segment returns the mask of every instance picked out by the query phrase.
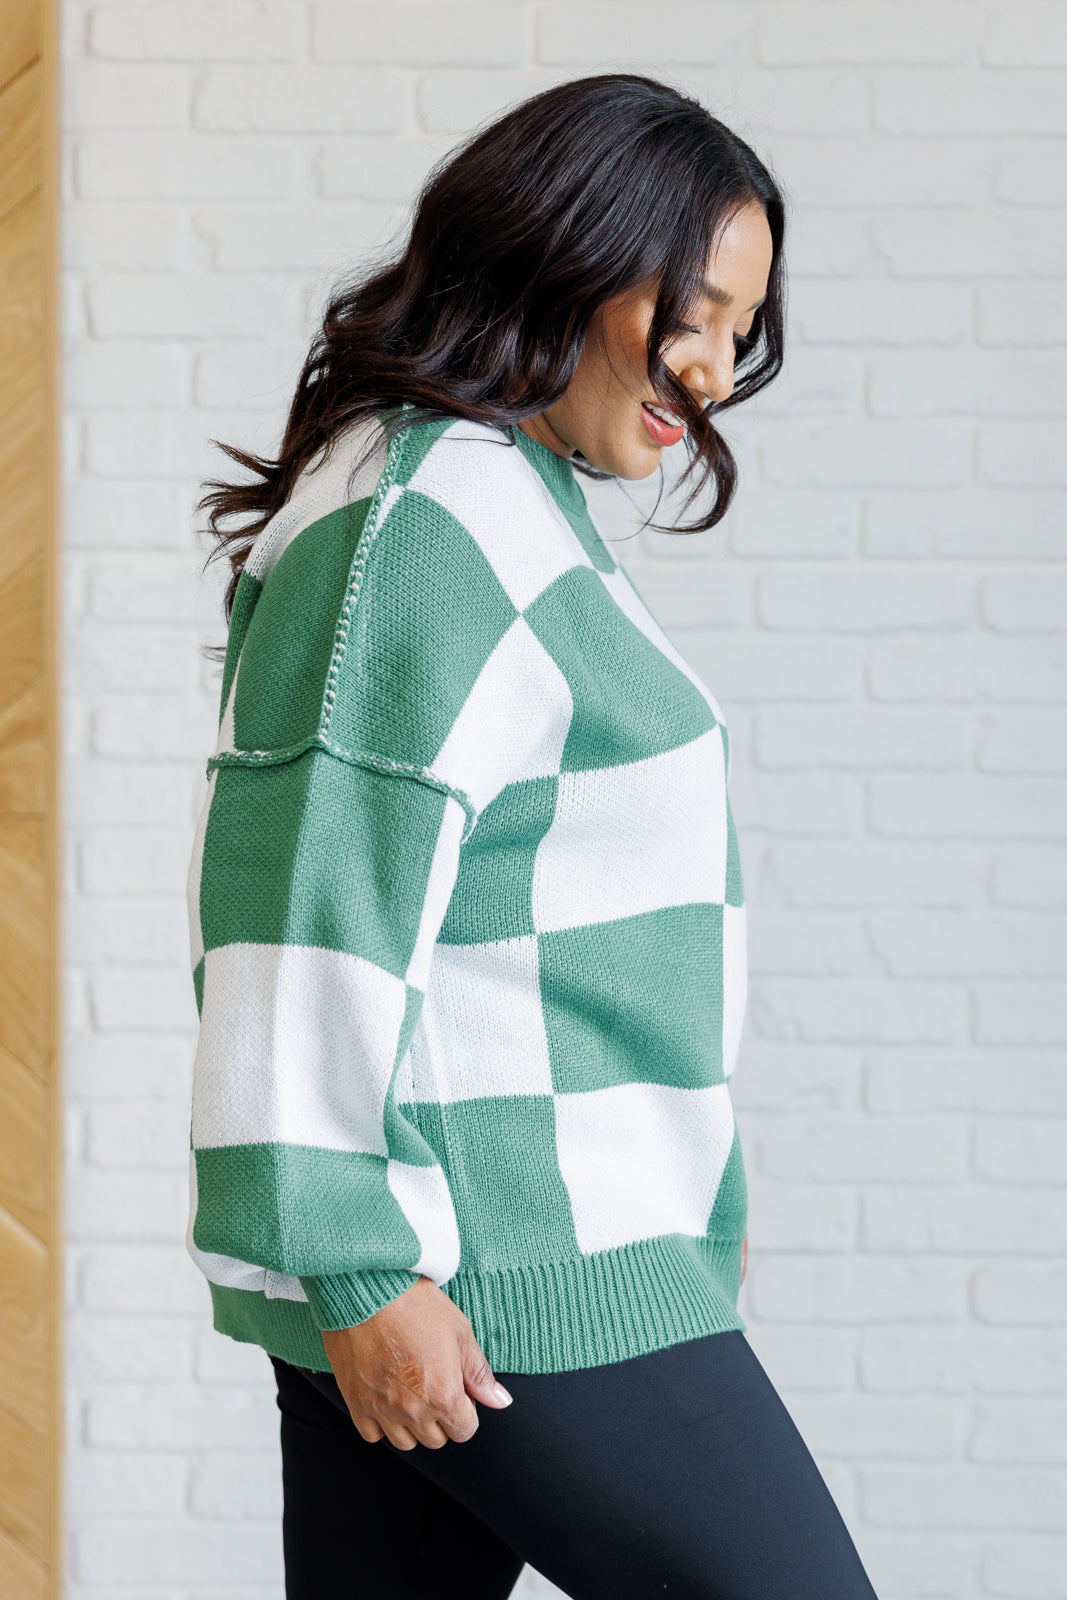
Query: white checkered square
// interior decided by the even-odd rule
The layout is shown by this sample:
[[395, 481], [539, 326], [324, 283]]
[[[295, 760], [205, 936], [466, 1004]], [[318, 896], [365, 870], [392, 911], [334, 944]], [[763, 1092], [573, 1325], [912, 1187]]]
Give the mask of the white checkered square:
[[409, 1050], [398, 1071], [397, 1099], [443, 1104], [467, 1098], [509, 1095], [543, 1095], [552, 1093], [552, 1076], [540, 992], [537, 938], [532, 935], [478, 944], [438, 944], [430, 973], [428, 989]]
[[436, 941], [455, 885], [459, 863], [461, 838], [468, 814], [457, 798], [448, 795], [437, 838], [420, 915], [419, 927], [406, 974], [407, 983], [425, 992]]
[[206, 952], [203, 1016], [194, 1068], [192, 1141], [196, 1149], [273, 1142], [388, 1155], [383, 1128], [384, 1105], [405, 1010], [406, 984], [365, 959], [325, 948], [237, 942]]
[[[674, 905], [724, 901], [726, 879], [725, 754], [718, 726], [677, 749], [636, 762], [560, 774], [555, 818], [538, 847], [533, 876], [533, 917], [536, 930], [545, 932], [634, 915]], [[615, 821], [612, 830], [604, 825], [608, 816]]]
[[592, 566], [591, 561], [546, 486], [528, 464], [520, 449], [503, 439], [498, 429], [463, 421], [447, 429], [408, 484], [408, 488], [427, 494], [457, 518], [479, 545], [512, 603], [521, 611], [563, 573], [575, 566]]
[[568, 681], [522, 616], [516, 618], [487, 659], [433, 764], [435, 775], [466, 791], [479, 812], [508, 784], [558, 773], [574, 705]]
[[390, 1159], [387, 1165], [388, 1186], [419, 1240], [420, 1256], [413, 1269], [440, 1284], [453, 1275], [458, 1268], [460, 1259], [460, 1238], [454, 1206], [446, 1177], [440, 1166], [418, 1166]]
[[692, 1090], [653, 1084], [627, 1084], [594, 1091], [555, 1096], [556, 1134], [559, 1165], [571, 1202], [578, 1244], [585, 1253], [622, 1246], [647, 1237], [680, 1233], [696, 1237], [704, 1235], [733, 1140], [734, 1122], [726, 1084]]

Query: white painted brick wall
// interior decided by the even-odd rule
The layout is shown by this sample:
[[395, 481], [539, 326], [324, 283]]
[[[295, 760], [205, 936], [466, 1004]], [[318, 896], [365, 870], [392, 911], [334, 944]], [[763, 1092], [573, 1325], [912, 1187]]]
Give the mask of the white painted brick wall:
[[[1067, 452], [1065, 448], [1067, 4], [1057, 0], [669, 0], [659, 4], [291, 0], [64, 0], [66, 998], [70, 1600], [280, 1600], [277, 1418], [265, 1356], [213, 1334], [203, 1283], [183, 1252], [188, 1099], [195, 1027], [184, 909], [184, 875], [214, 727], [219, 678], [197, 647], [221, 640], [220, 573], [205, 579], [192, 510], [199, 478], [225, 468], [209, 436], [271, 448], [322, 297], [336, 272], [391, 235], [429, 164], [477, 120], [559, 78], [631, 64], [687, 85], [772, 161], [793, 202], [788, 367], [769, 394], [723, 419], [741, 462], [741, 494], [721, 528], [690, 540], [644, 534], [619, 547], [653, 610], [722, 700], [733, 732], [734, 796], [751, 917], [752, 999], [734, 1092], [751, 1186], [750, 1267], [741, 1302], [752, 1342], [791, 1407], [843, 1509], [883, 1600], [1053, 1600], [1067, 1571], [1067, 1128], [1065, 906], [1067, 899]], [[618, 492], [601, 497], [621, 533], [635, 526]], [[521, 1593], [550, 1592], [528, 1572]]]

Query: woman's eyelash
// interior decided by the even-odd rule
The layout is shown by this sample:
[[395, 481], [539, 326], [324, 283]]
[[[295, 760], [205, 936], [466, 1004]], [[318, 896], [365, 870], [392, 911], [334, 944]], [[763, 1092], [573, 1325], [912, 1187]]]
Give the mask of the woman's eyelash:
[[[757, 341], [751, 333], [746, 335], [734, 335], [734, 342], [737, 349], [747, 352], [752, 349]], [[680, 332], [698, 334], [702, 331], [699, 326], [684, 323], [680, 325]]]

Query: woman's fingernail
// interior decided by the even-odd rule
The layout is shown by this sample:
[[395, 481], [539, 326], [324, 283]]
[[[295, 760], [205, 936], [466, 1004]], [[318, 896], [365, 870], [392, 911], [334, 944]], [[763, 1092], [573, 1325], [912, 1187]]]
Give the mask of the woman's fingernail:
[[513, 1398], [500, 1382], [494, 1385], [494, 1394], [504, 1405], [509, 1405], [513, 1402]]

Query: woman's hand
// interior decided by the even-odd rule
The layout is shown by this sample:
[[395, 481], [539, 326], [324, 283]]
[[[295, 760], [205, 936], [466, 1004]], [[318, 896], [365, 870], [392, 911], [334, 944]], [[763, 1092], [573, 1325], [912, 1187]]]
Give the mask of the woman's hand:
[[741, 1276], [741, 1281], [743, 1283], [747, 1266], [747, 1233], [743, 1241], [742, 1253]]
[[474, 1400], [499, 1408], [511, 1403], [512, 1397], [496, 1381], [467, 1317], [431, 1279], [421, 1276], [413, 1286], [362, 1323], [346, 1329], [322, 1332], [326, 1353], [357, 1430], [368, 1443], [379, 1442], [384, 1435], [396, 1447], [405, 1451], [420, 1443], [436, 1450], [450, 1439], [461, 1443], [473, 1436], [479, 1424]]

